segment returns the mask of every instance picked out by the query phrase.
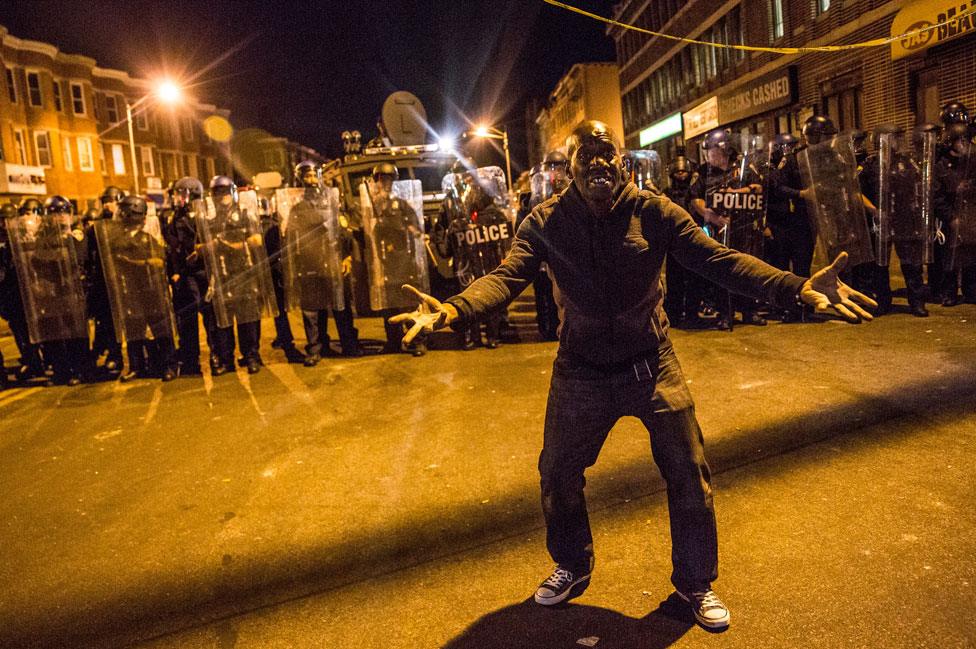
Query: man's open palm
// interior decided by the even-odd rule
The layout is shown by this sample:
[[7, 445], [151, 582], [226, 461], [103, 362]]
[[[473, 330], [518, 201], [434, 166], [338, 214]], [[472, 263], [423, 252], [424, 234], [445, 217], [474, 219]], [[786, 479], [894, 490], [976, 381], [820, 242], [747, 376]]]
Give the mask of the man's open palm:
[[402, 345], [407, 346], [419, 335], [428, 335], [434, 331], [447, 326], [452, 318], [453, 307], [447, 308], [435, 298], [418, 290], [409, 284], [404, 284], [402, 289], [418, 299], [419, 305], [417, 309], [411, 312], [393, 316], [389, 320], [391, 324], [406, 324], [410, 327], [403, 337]]
[[815, 313], [826, 314], [836, 314], [853, 323], [872, 320], [873, 316], [861, 306], [877, 307], [877, 303], [872, 299], [844, 284], [839, 278], [839, 273], [847, 266], [848, 254], [842, 251], [833, 262], [810, 277], [801, 287], [800, 298], [804, 303], [814, 307]]

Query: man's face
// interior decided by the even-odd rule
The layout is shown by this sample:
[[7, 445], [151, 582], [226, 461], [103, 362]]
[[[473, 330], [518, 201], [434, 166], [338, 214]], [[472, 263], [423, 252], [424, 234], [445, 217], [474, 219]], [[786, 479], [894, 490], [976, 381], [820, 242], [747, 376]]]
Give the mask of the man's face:
[[113, 217], [117, 214], [118, 208], [118, 202], [115, 200], [107, 200], [102, 202], [102, 207], [103, 211], [110, 213]]
[[589, 135], [582, 138], [580, 144], [573, 153], [570, 168], [573, 179], [585, 200], [592, 202], [610, 202], [622, 184], [623, 178], [621, 158], [615, 144], [608, 138]]
[[378, 186], [383, 192], [389, 194], [392, 190], [392, 186], [395, 178], [389, 174], [377, 174], [374, 179]]
[[729, 155], [722, 147], [715, 146], [706, 149], [706, 159], [709, 165], [723, 169], [727, 168], [729, 161]]
[[303, 184], [307, 187], [313, 187], [318, 186], [318, 178], [317, 173], [313, 170], [310, 169], [302, 175], [302, 180]]
[[228, 188], [217, 188], [212, 193], [216, 203], [224, 207], [228, 207], [233, 204], [233, 196], [231, 190]]
[[684, 170], [678, 170], [673, 173], [673, 177], [677, 183], [684, 183], [688, 180], [689, 176], [688, 172]]

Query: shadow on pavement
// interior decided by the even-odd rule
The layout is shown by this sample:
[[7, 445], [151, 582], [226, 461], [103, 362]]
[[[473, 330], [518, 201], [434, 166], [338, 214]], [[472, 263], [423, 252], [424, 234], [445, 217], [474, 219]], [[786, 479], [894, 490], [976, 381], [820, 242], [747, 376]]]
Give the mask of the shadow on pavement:
[[605, 608], [573, 604], [548, 608], [540, 606], [530, 599], [487, 614], [468, 627], [462, 634], [443, 645], [448, 649], [538, 649], [544, 647], [575, 647], [592, 646], [619, 649], [663, 649], [674, 644], [694, 625], [690, 610], [673, 594], [644, 618], [633, 618]]

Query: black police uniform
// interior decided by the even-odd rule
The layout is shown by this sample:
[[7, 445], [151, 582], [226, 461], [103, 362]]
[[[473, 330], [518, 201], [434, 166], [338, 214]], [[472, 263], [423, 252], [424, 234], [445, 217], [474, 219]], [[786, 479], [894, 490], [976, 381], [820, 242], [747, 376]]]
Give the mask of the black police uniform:
[[[685, 325], [693, 326], [699, 323], [699, 308], [704, 297], [706, 285], [705, 280], [693, 272], [685, 268], [673, 255], [669, 254], [666, 261], [665, 274], [667, 290], [664, 301], [664, 309], [671, 323], [676, 326]], [[683, 182], [677, 181], [672, 175], [670, 185], [664, 192], [669, 199], [691, 215], [696, 224], [701, 228], [704, 224], [702, 217], [691, 207], [692, 187], [697, 181], [697, 177], [689, 172], [689, 178]]]

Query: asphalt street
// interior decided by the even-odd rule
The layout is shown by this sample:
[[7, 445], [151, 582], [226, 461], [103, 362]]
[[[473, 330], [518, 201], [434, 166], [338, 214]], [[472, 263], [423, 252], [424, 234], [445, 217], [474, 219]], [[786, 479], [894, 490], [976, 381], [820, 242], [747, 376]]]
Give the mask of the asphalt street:
[[[169, 383], [97, 384], [72, 388], [20, 388], [0, 393], [0, 548], [0, 646], [291, 647], [574, 647], [581, 638], [600, 647], [976, 647], [972, 622], [974, 533], [972, 456], [976, 441], [976, 306], [963, 305], [920, 320], [900, 312], [859, 327], [832, 322], [673, 333], [676, 348], [697, 403], [717, 490], [721, 575], [715, 586], [732, 609], [732, 628], [719, 636], [694, 627], [669, 595], [669, 546], [663, 486], [650, 458], [647, 435], [636, 420], [620, 421], [587, 481], [596, 538], [597, 571], [586, 595], [560, 610], [543, 610], [526, 600], [551, 567], [544, 548], [536, 467], [554, 343], [527, 342], [489, 350], [326, 360], [314, 370], [287, 364], [265, 345], [266, 371]], [[377, 320], [358, 323], [367, 337], [381, 333]]]

